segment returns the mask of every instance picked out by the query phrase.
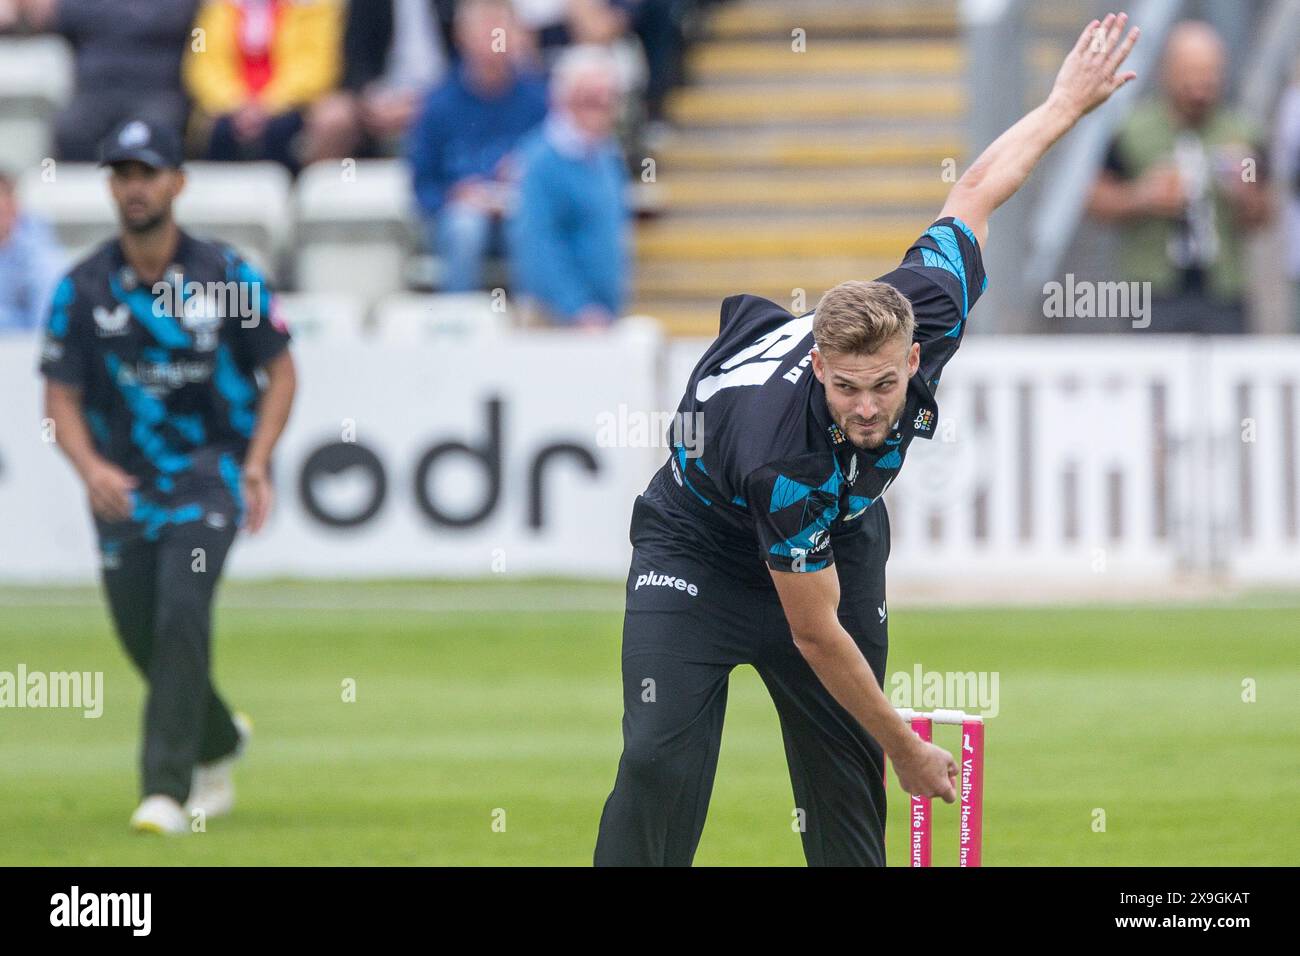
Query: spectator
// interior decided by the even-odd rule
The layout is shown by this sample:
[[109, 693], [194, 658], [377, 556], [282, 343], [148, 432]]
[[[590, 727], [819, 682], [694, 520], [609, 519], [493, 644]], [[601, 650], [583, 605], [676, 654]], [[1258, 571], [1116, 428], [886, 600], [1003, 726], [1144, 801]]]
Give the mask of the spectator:
[[571, 47], [556, 61], [551, 86], [551, 110], [541, 129], [531, 133], [519, 151], [520, 184], [517, 206], [509, 227], [512, 274], [518, 291], [539, 320], [591, 328], [605, 327], [621, 315], [626, 296], [629, 235], [626, 167], [613, 131], [618, 111], [617, 66], [604, 47]]
[[1124, 279], [1152, 282], [1152, 330], [1168, 332], [1237, 333], [1246, 331], [1244, 300], [1245, 279], [1244, 242], [1248, 231], [1265, 223], [1270, 213], [1263, 154], [1257, 137], [1245, 119], [1221, 104], [1227, 60], [1223, 44], [1213, 28], [1202, 22], [1184, 21], [1173, 28], [1165, 51], [1162, 76], [1163, 94], [1137, 107], [1109, 149], [1104, 168], [1090, 196], [1089, 210], [1098, 220], [1120, 224]]
[[663, 121], [666, 95], [680, 80], [684, 47], [682, 15], [692, 5], [682, 0], [514, 0], [515, 8], [521, 19], [538, 33], [539, 43], [548, 61], [570, 44], [613, 44], [621, 38], [634, 35], [640, 42], [645, 54], [645, 67], [619, 64], [623, 84], [626, 88], [634, 77], [643, 84], [647, 118], [656, 123]]
[[1276, 166], [1287, 197], [1285, 231], [1288, 256], [1287, 268], [1291, 279], [1294, 331], [1300, 334], [1300, 64], [1298, 64], [1293, 84], [1285, 96], [1279, 109]]
[[462, 0], [456, 11], [453, 31], [461, 62], [430, 94], [408, 142], [408, 155], [428, 246], [443, 258], [442, 288], [448, 292], [480, 289], [485, 259], [504, 252], [504, 217], [512, 198], [509, 174], [509, 156], [523, 136], [546, 117], [545, 83], [522, 68], [519, 59], [531, 56], [531, 46], [522, 28], [517, 28], [509, 3], [504, 0]]
[[683, 72], [684, 38], [680, 11], [688, 5], [667, 0], [609, 0], [623, 32], [635, 34], [641, 42], [646, 57], [647, 75], [645, 101], [647, 118], [653, 123], [660, 124], [665, 120], [664, 106], [668, 93], [680, 82]]
[[309, 126], [315, 130], [322, 154], [332, 158], [395, 154], [428, 90], [443, 77], [446, 59], [440, 7], [446, 0], [375, 0], [349, 3], [343, 42], [344, 73], [341, 88], [317, 101], [309, 115]]
[[185, 81], [198, 112], [199, 137], [206, 141], [200, 153], [213, 160], [273, 160], [294, 171], [323, 154], [305, 125], [306, 108], [335, 87], [341, 72], [342, 7], [340, 0], [207, 0], [200, 12], [195, 28], [202, 31], [203, 47], [191, 47], [184, 64]]
[[54, 291], [65, 267], [65, 257], [52, 232], [45, 223], [21, 212], [18, 206], [14, 180], [6, 173], [0, 171], [0, 333], [36, 330], [44, 319]]
[[188, 43], [198, 0], [29, 0], [23, 5], [29, 25], [38, 30], [52, 30], [64, 36], [72, 46], [75, 64], [75, 84], [72, 99], [56, 118], [53, 131], [57, 156], [70, 161], [94, 161], [100, 139], [128, 116], [136, 116], [175, 130], [185, 127], [187, 104], [181, 81], [181, 58]]

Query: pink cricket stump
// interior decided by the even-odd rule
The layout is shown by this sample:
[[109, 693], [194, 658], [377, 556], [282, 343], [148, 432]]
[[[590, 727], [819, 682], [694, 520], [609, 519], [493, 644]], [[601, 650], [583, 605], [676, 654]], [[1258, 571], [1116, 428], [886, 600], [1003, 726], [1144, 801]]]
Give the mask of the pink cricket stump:
[[[981, 867], [982, 847], [982, 825], [984, 766], [984, 724], [980, 717], [967, 717], [961, 724], [962, 736], [960, 794], [959, 867]], [[928, 865], [929, 848], [927, 820], [926, 856]]]
[[[932, 820], [930, 799], [913, 795], [910, 799], [910, 867], [931, 867]], [[932, 722], [930, 716], [916, 715], [911, 718], [911, 728], [926, 742], [932, 742]]]

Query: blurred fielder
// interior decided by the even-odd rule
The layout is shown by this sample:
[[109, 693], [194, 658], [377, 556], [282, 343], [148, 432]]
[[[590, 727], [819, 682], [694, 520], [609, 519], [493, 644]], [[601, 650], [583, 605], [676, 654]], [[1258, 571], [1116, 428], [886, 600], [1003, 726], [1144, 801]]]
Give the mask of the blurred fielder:
[[256, 533], [273, 501], [267, 466], [288, 416], [296, 384], [287, 331], [274, 315], [271, 291], [259, 274], [227, 246], [194, 238], [175, 225], [171, 206], [184, 185], [180, 142], [170, 131], [133, 119], [113, 131], [100, 149], [122, 230], [72, 269], [55, 291], [39, 368], [46, 379], [46, 415], [53, 421], [56, 440], [85, 485], [97, 531], [105, 590], [120, 641], [149, 684], [144, 725], [142, 801], [130, 821], [135, 830], [176, 834], [189, 829], [190, 814], [220, 815], [233, 806], [232, 766], [251, 730], [245, 718], [232, 716], [210, 681], [210, 619], [215, 587], [239, 523]]
[[798, 317], [764, 299], [742, 294], [723, 301], [719, 335], [695, 368], [678, 411], [678, 425], [707, 420], [700, 455], [675, 427], [673, 454], [635, 503], [623, 642], [624, 746], [613, 791], [604, 806], [594, 857], [596, 865], [689, 865], [702, 833], [720, 746], [729, 674], [737, 664], [753, 664], [772, 695], [779, 717], [809, 865], [884, 865], [884, 755], [888, 755], [905, 792], [954, 802], [957, 767], [952, 755], [914, 735], [882, 693], [887, 649], [885, 568], [890, 528], [881, 496], [897, 475], [913, 437], [932, 438], [939, 420], [934, 393], [986, 282], [981, 257], [990, 215], [1016, 192], [1051, 145], [1136, 74], [1117, 72], [1138, 38], [1124, 14], [1089, 24], [1065, 60], [1048, 99], [993, 142], [952, 189], [938, 219], [908, 250], [899, 268], [874, 282], [848, 281], [826, 292], [814, 312]]

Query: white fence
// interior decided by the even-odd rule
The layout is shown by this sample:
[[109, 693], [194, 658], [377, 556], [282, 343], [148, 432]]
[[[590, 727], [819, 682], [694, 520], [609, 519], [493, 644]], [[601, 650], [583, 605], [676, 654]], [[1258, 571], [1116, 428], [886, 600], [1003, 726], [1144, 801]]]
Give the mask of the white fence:
[[[1300, 341], [972, 336], [946, 371], [939, 391], [940, 425], [935, 441], [915, 440], [902, 475], [887, 495], [893, 530], [891, 582], [968, 588], [1013, 580], [1051, 587], [1090, 580], [1156, 584], [1207, 571], [1245, 582], [1300, 583]], [[482, 576], [493, 572], [623, 577], [629, 555], [627, 524], [632, 501], [666, 454], [654, 427], [676, 405], [687, 374], [705, 342], [669, 342], [639, 330], [606, 338], [535, 333], [479, 342], [397, 345], [380, 342], [303, 341], [297, 348], [303, 390], [275, 465], [279, 507], [266, 532], [237, 546], [230, 570], [239, 576]], [[42, 438], [34, 341], [0, 341], [6, 414], [0, 417], [0, 580], [90, 579], [95, 572], [91, 531], [79, 489], [67, 463]], [[630, 425], [609, 442], [611, 420]]]

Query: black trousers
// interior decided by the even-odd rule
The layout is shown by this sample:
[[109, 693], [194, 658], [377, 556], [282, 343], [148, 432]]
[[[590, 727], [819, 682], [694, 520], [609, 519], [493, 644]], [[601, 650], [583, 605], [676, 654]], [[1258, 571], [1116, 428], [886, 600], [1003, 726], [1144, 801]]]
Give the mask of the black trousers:
[[164, 526], [154, 540], [141, 536], [107, 546], [100, 542], [104, 552], [103, 581], [119, 640], [148, 684], [142, 754], [142, 795], [167, 794], [182, 803], [188, 798], [194, 764], [211, 762], [235, 751], [239, 737], [229, 711], [210, 680], [211, 608], [217, 582], [235, 534], [234, 521], [225, 521], [219, 529], [199, 520]]
[[[704, 826], [720, 748], [730, 670], [743, 662], [755, 667], [772, 696], [779, 716], [795, 801], [790, 821], [802, 822], [801, 840], [808, 865], [885, 865], [885, 810], [883, 751], [854, 718], [834, 700], [796, 648], [773, 587], [744, 582], [707, 563], [667, 529], [657, 512], [638, 499], [632, 529], [634, 554], [628, 580], [622, 656], [624, 745], [613, 790], [604, 805], [594, 856], [595, 865], [690, 865]], [[839, 616], [883, 687], [888, 642], [884, 568], [889, 549], [888, 517], [879, 501], [863, 517], [861, 530], [832, 540], [842, 593]]]

